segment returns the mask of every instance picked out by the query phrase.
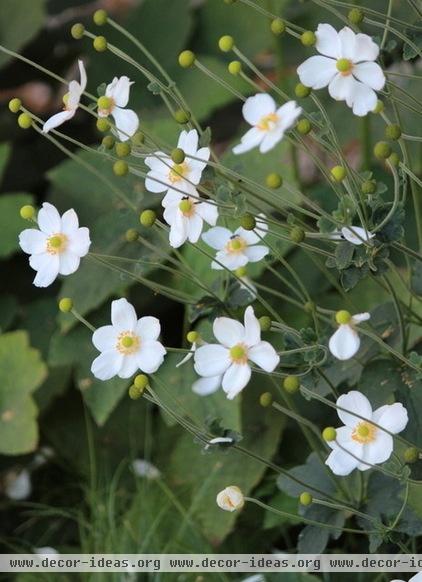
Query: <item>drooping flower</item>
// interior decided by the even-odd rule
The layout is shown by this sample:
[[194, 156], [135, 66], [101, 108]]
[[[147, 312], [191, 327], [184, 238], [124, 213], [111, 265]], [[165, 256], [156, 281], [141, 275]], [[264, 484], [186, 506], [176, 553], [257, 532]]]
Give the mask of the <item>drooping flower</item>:
[[110, 114], [114, 119], [118, 137], [120, 141], [126, 141], [136, 133], [139, 125], [139, 120], [137, 114], [132, 110], [126, 108], [129, 98], [130, 87], [135, 82], [131, 82], [127, 76], [123, 76], [119, 78], [114, 77], [113, 81], [106, 86], [105, 96], [109, 98], [109, 106], [104, 108], [99, 108], [98, 113], [99, 117], [108, 117]]
[[297, 71], [301, 82], [305, 85], [314, 89], [320, 89], [328, 86], [329, 93], [335, 100], [346, 101], [347, 105], [353, 109], [353, 113], [358, 116], [364, 116], [375, 109], [377, 102], [377, 95], [375, 91], [381, 90], [385, 83], [385, 76], [380, 66], [375, 62], [379, 53], [379, 47], [368, 35], [360, 33], [356, 34], [348, 26], [337, 32], [330, 24], [320, 24], [316, 32], [316, 48], [321, 56], [312, 56], [299, 66]]
[[154, 465], [148, 461], [144, 459], [135, 459], [132, 463], [132, 468], [135, 475], [139, 477], [144, 478], [148, 480], [154, 480], [160, 478], [161, 474], [160, 470]]
[[240, 488], [236, 486], [230, 486], [219, 492], [216, 498], [217, 505], [222, 509], [226, 511], [232, 512], [241, 509], [244, 505], [245, 501], [244, 496]]
[[[150, 169], [146, 177], [145, 183], [145, 187], [148, 191], [153, 193], [184, 194], [188, 196], [194, 195], [199, 196], [196, 192], [195, 186], [199, 184], [201, 179], [202, 173], [206, 166], [210, 156], [210, 149], [207, 147], [198, 148], [199, 140], [198, 132], [195, 129], [190, 131], [182, 131], [179, 137], [177, 148], [182, 149], [185, 155], [185, 159], [182, 164], [177, 164], [165, 153], [158, 151], [145, 159], [145, 163]], [[163, 201], [164, 206], [166, 203], [166, 197]]]
[[219, 226], [214, 227], [210, 229], [202, 235], [202, 239], [210, 246], [218, 251], [215, 258], [211, 265], [212, 269], [221, 270], [225, 268], [231, 270], [235, 270], [245, 266], [249, 262], [257, 262], [263, 259], [269, 252], [269, 248], [261, 243], [261, 238], [264, 237], [268, 229], [268, 225], [264, 220], [258, 221], [256, 230], [248, 231], [241, 227], [233, 232], [226, 228]]
[[349, 227], [344, 227], [339, 231], [335, 231], [330, 234], [330, 238], [333, 240], [346, 240], [352, 244], [358, 246], [363, 244], [374, 238], [375, 234], [368, 231], [361, 227], [355, 226]]
[[346, 311], [341, 311], [336, 314], [337, 322], [339, 326], [335, 333], [330, 337], [329, 344], [329, 350], [338, 360], [347, 360], [353, 357], [358, 352], [360, 345], [360, 339], [355, 327], [359, 323], [366, 321], [370, 318], [370, 314], [366, 312], [357, 314], [352, 316]]
[[233, 148], [233, 154], [239, 154], [244, 153], [258, 146], [261, 153], [266, 153], [275, 147], [276, 144], [281, 141], [286, 131], [292, 127], [303, 110], [297, 106], [296, 101], [290, 101], [278, 108], [276, 103], [270, 95], [265, 93], [261, 93], [254, 96], [247, 98], [243, 106], [242, 111], [244, 119], [252, 127], [241, 139], [241, 143]]
[[245, 310], [244, 319], [244, 325], [234, 319], [223, 317], [215, 318], [213, 325], [213, 333], [219, 343], [203, 345], [196, 349], [194, 356], [194, 367], [199, 376], [203, 377], [201, 385], [197, 385], [196, 392], [209, 393], [216, 390], [221, 384], [229, 399], [233, 399], [249, 382], [251, 375], [251, 367], [249, 361], [258, 366], [267, 372], [273, 372], [279, 363], [280, 358], [269, 342], [261, 340], [261, 331], [259, 322], [254, 313], [254, 309], [250, 306]]
[[59, 126], [65, 122], [73, 118], [79, 106], [81, 97], [87, 85], [87, 78], [85, 68], [82, 60], [78, 60], [78, 64], [80, 73], [80, 82], [73, 80], [68, 84], [68, 93], [63, 97], [64, 105], [63, 111], [53, 115], [45, 122], [42, 129], [43, 133], [47, 133], [51, 130]]
[[37, 219], [39, 229], [25, 229], [19, 236], [19, 243], [23, 251], [30, 255], [29, 265], [38, 272], [33, 282], [35, 286], [46, 287], [52, 283], [59, 274], [66, 275], [74, 273], [79, 267], [80, 259], [88, 253], [90, 245], [89, 229], [85, 227], [80, 228], [77, 215], [73, 209], [68, 210], [61, 217], [57, 210], [52, 204], [45, 202], [39, 211]]
[[338, 407], [337, 412], [340, 420], [346, 425], [336, 429], [336, 439], [327, 443], [333, 449], [326, 461], [326, 463], [336, 475], [344, 476], [349, 474], [356, 468], [362, 471], [368, 470], [373, 465], [382, 463], [389, 459], [393, 451], [393, 437], [384, 430], [396, 435], [405, 429], [408, 421], [408, 415], [406, 410], [400, 402], [390, 405], [385, 405], [373, 411], [369, 401], [360, 391], [351, 391], [339, 397], [336, 403]]
[[199, 239], [205, 222], [211, 226], [216, 224], [218, 217], [218, 209], [216, 205], [199, 199], [196, 190], [192, 187], [193, 196], [180, 194], [172, 191], [167, 194], [163, 200], [164, 212], [163, 217], [170, 226], [169, 243], [174, 248], [179, 248], [187, 239], [192, 243], [196, 243]]
[[163, 361], [166, 350], [158, 340], [161, 330], [160, 322], [157, 318], [149, 316], [138, 319], [134, 307], [124, 298], [112, 301], [111, 308], [111, 318], [112, 324], [98, 328], [94, 333], [92, 339], [94, 345], [101, 353], [92, 363], [91, 370], [94, 376], [101, 380], [107, 380], [115, 376], [126, 378], [133, 376], [138, 369], [146, 373], [153, 373], [159, 368]]

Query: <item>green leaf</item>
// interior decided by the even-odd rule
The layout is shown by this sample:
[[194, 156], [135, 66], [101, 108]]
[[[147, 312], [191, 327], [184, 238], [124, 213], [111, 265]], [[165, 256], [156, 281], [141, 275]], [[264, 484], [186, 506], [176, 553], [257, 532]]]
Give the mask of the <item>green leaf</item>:
[[[39, 31], [43, 24], [45, 16], [44, 5], [45, 7], [45, 0], [19, 0], [19, 3], [12, 0], [2, 0], [0, 3], [0, 44], [13, 51], [17, 52], [27, 44]], [[10, 56], [0, 51], [0, 67], [10, 60]]]
[[418, 295], [422, 295], [422, 261], [415, 261], [413, 265], [411, 283], [412, 288], [414, 292]]
[[13, 254], [19, 248], [18, 237], [22, 230], [33, 227], [32, 223], [28, 222], [21, 218], [19, 211], [22, 206], [33, 203], [33, 198], [30, 194], [18, 193], [13, 193], [9, 194], [3, 194], [0, 198], [0, 229], [2, 241], [0, 248], [0, 258], [5, 258]]
[[339, 270], [343, 270], [350, 266], [353, 257], [354, 249], [354, 245], [346, 241], [343, 241], [336, 245], [335, 253], [336, 265]]
[[18, 304], [17, 300], [13, 295], [9, 294], [4, 294], [0, 296], [0, 331], [1, 333], [7, 330], [12, 323], [17, 313], [18, 309]]
[[374, 409], [388, 402], [396, 389], [399, 387], [402, 382], [400, 369], [397, 365], [395, 361], [388, 359], [378, 359], [368, 363], [363, 370], [358, 385], [357, 389], [367, 396], [371, 403]]
[[1, 145], [0, 143], [0, 181], [3, 176], [5, 170], [10, 157], [11, 149], [10, 145], [6, 143], [2, 143]]
[[403, 50], [403, 59], [406, 61], [410, 60], [415, 57], [422, 54], [422, 32], [418, 30], [410, 29], [405, 30], [406, 39], [407, 38], [420, 50], [417, 50], [407, 42], [404, 43]]
[[31, 395], [44, 379], [47, 371], [38, 351], [30, 347], [27, 332], [17, 331], [0, 335], [0, 453], [8, 455], [14, 455], [27, 453], [32, 451], [36, 448], [38, 440], [38, 429], [36, 420], [37, 414], [37, 408]]

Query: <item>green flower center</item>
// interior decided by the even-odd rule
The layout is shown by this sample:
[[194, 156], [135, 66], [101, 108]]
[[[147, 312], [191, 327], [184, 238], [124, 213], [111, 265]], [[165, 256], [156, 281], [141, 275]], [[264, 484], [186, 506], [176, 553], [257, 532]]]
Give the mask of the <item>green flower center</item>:
[[351, 73], [353, 67], [353, 63], [348, 59], [344, 58], [341, 58], [337, 60], [336, 65], [337, 70], [344, 75], [347, 75]]
[[242, 344], [237, 344], [230, 349], [230, 356], [231, 360], [235, 363], [246, 363], [247, 361], [247, 348]]
[[58, 233], [51, 236], [47, 239], [47, 252], [50, 254], [58, 254], [63, 252], [66, 248], [68, 240], [66, 234]]
[[377, 427], [370, 423], [366, 421], [362, 421], [357, 425], [353, 431], [352, 435], [352, 439], [362, 444], [366, 444], [370, 443], [374, 441], [376, 437]]
[[181, 180], [185, 177], [189, 170], [188, 165], [186, 161], [181, 164], [175, 164], [170, 171], [169, 175], [169, 179], [171, 183], [179, 182]]
[[239, 253], [245, 249], [247, 245], [246, 241], [242, 238], [239, 236], [234, 236], [234, 237], [230, 239], [226, 246], [226, 249], [228, 253], [235, 253], [235, 254]]
[[188, 199], [183, 199], [179, 204], [179, 208], [182, 213], [186, 216], [191, 216], [193, 213], [194, 209], [194, 205], [192, 201]]
[[126, 331], [119, 334], [116, 347], [119, 352], [125, 355], [129, 355], [134, 353], [134, 352], [138, 351], [140, 344], [140, 338], [134, 332], [130, 331]]

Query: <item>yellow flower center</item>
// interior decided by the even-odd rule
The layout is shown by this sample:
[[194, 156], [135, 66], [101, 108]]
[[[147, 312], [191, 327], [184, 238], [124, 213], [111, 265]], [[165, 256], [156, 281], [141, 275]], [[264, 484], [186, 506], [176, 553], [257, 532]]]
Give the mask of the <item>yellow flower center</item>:
[[180, 181], [181, 180], [185, 177], [189, 170], [189, 168], [187, 163], [186, 161], [181, 164], [175, 164], [170, 171], [169, 175], [169, 179], [171, 183], [175, 183]]
[[179, 203], [179, 208], [183, 215], [187, 217], [193, 216], [195, 209], [194, 203], [190, 200], [186, 198]]
[[259, 122], [257, 126], [257, 128], [261, 130], [262, 131], [268, 131], [274, 128], [275, 125], [279, 119], [276, 113], [271, 113], [267, 115], [262, 117]]
[[344, 76], [347, 76], [351, 74], [353, 68], [353, 64], [349, 59], [343, 58], [341, 58], [337, 60], [336, 65], [337, 70]]
[[243, 364], [247, 362], [248, 357], [247, 349], [245, 345], [243, 344], [237, 344], [230, 349], [230, 357], [233, 362], [239, 364]]
[[47, 238], [47, 249], [46, 249], [48, 253], [53, 255], [61, 253], [66, 249], [68, 240], [67, 236], [61, 233], [57, 233]]
[[98, 111], [101, 116], [107, 116], [111, 114], [115, 107], [115, 102], [113, 98], [104, 96], [99, 98], [98, 103]]
[[358, 424], [353, 431], [352, 435], [352, 439], [362, 444], [367, 444], [372, 442], [376, 439], [377, 427], [370, 423], [371, 422], [363, 421], [358, 423]]
[[129, 355], [134, 353], [139, 350], [140, 344], [140, 338], [134, 332], [130, 331], [127, 331], [120, 333], [117, 339], [117, 343], [116, 348], [119, 352], [125, 355]]
[[238, 254], [244, 250], [246, 248], [247, 244], [245, 240], [239, 236], [236, 235], [230, 239], [226, 246], [226, 251], [229, 253], [233, 254]]

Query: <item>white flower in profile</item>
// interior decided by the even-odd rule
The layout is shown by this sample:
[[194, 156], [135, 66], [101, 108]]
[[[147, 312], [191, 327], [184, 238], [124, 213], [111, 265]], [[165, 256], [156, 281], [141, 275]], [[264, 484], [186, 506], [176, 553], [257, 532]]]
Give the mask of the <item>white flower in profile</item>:
[[218, 210], [217, 206], [198, 198], [196, 190], [192, 187], [191, 191], [193, 195], [185, 195], [171, 191], [166, 195], [163, 201], [164, 211], [163, 217], [170, 226], [169, 243], [174, 248], [178, 248], [188, 239], [191, 243], [195, 243], [199, 240], [205, 222], [211, 226], [216, 224], [218, 217]]
[[276, 144], [281, 141], [286, 131], [292, 127], [303, 110], [297, 106], [296, 101], [290, 101], [278, 108], [276, 103], [270, 95], [265, 93], [260, 93], [247, 99], [242, 107], [243, 119], [253, 127], [241, 138], [241, 143], [233, 148], [233, 154], [241, 154], [259, 146], [260, 153], [266, 153], [275, 147]]
[[5, 495], [10, 499], [17, 501], [27, 499], [31, 494], [32, 490], [32, 486], [30, 473], [26, 468], [17, 473], [14, 471], [9, 472], [6, 476], [5, 481]]
[[[208, 390], [208, 394], [217, 389], [221, 383], [223, 389], [226, 393], [228, 399], [233, 399], [249, 382], [251, 375], [251, 362], [267, 372], [273, 372], [279, 363], [280, 358], [269, 342], [261, 340], [261, 331], [259, 322], [254, 313], [254, 309], [250, 306], [245, 310], [244, 319], [244, 326], [236, 320], [225, 317], [219, 317], [214, 320], [213, 327], [213, 333], [219, 344], [209, 344], [198, 347], [194, 354], [194, 369], [200, 375], [209, 381], [204, 383]], [[199, 389], [203, 394], [206, 389], [203, 382]], [[199, 393], [197, 388], [195, 392]]]
[[226, 511], [233, 512], [240, 509], [244, 506], [245, 501], [244, 496], [240, 488], [236, 486], [230, 486], [219, 492], [216, 498], [216, 502], [218, 506], [222, 509]]
[[25, 229], [19, 236], [19, 244], [23, 251], [30, 255], [29, 265], [38, 272], [33, 282], [36, 287], [46, 287], [52, 283], [58, 275], [70, 275], [78, 269], [81, 258], [87, 254], [91, 243], [89, 235], [89, 229], [85, 227], [80, 228], [77, 215], [73, 209], [68, 210], [61, 217], [57, 210], [52, 204], [45, 202], [39, 210], [37, 220], [39, 229]]
[[160, 478], [161, 473], [157, 467], [148, 461], [144, 459], [135, 459], [132, 463], [132, 468], [135, 475], [139, 477], [144, 478], [148, 480], [154, 480]]
[[330, 234], [330, 238], [333, 240], [345, 240], [357, 246], [361, 245], [370, 240], [376, 235], [368, 231], [361, 227], [355, 226], [351, 226], [349, 227], [344, 227], [339, 231], [335, 231]]
[[336, 320], [339, 326], [335, 333], [330, 337], [329, 344], [329, 349], [333, 356], [340, 360], [346, 360], [350, 359], [358, 352], [360, 345], [360, 339], [355, 327], [359, 323], [366, 321], [370, 319], [370, 314], [366, 312], [353, 315], [343, 309], [336, 314]]
[[406, 410], [400, 402], [390, 405], [385, 405], [373, 411], [369, 401], [360, 391], [351, 391], [339, 397], [336, 403], [338, 407], [337, 412], [340, 420], [346, 425], [336, 429], [336, 439], [327, 443], [332, 451], [327, 459], [326, 463], [336, 475], [344, 476], [349, 474], [355, 469], [366, 471], [373, 465], [382, 463], [389, 459], [393, 451], [393, 437], [388, 433], [397, 434], [404, 430], [408, 421], [408, 415]]
[[[201, 179], [202, 173], [206, 166], [210, 156], [210, 149], [207, 147], [198, 148], [199, 142], [198, 132], [194, 129], [190, 131], [182, 131], [179, 137], [177, 147], [183, 151], [185, 155], [185, 159], [181, 164], [177, 164], [165, 153], [158, 151], [145, 159], [145, 163], [150, 169], [146, 176], [145, 187], [149, 192], [156, 193], [166, 193], [191, 195], [196, 193], [195, 186], [199, 184]], [[165, 198], [162, 203], [165, 204]]]
[[233, 232], [224, 227], [217, 226], [210, 229], [202, 235], [202, 239], [210, 246], [218, 251], [215, 258], [211, 265], [212, 269], [221, 270], [225, 268], [231, 270], [235, 270], [245, 266], [249, 262], [257, 262], [263, 259], [269, 252], [269, 248], [261, 243], [261, 238], [264, 237], [268, 229], [268, 224], [263, 220], [265, 216], [261, 215], [261, 220], [257, 220], [257, 226], [254, 230], [248, 231], [241, 227]]
[[380, 66], [375, 62], [379, 53], [379, 47], [368, 35], [360, 33], [356, 34], [347, 26], [338, 32], [329, 24], [320, 24], [316, 32], [316, 48], [321, 56], [312, 56], [299, 66], [297, 70], [301, 83], [316, 90], [328, 86], [329, 93], [335, 100], [346, 101], [347, 105], [353, 109], [353, 113], [358, 116], [364, 116], [375, 109], [377, 102], [377, 95], [375, 91], [381, 90], [385, 83], [385, 76]]
[[118, 137], [120, 141], [126, 141], [136, 133], [139, 125], [139, 120], [137, 114], [132, 110], [126, 108], [129, 98], [130, 87], [135, 82], [131, 82], [127, 76], [123, 76], [119, 78], [114, 77], [113, 81], [106, 86], [105, 96], [109, 101], [106, 107], [98, 107], [98, 113], [99, 117], [108, 117], [110, 114], [114, 119]]
[[83, 61], [79, 60], [78, 63], [80, 74], [80, 82], [73, 80], [68, 84], [68, 93], [63, 97], [64, 105], [63, 111], [53, 115], [45, 122], [42, 129], [43, 133], [47, 133], [51, 130], [59, 126], [65, 122], [73, 118], [79, 106], [81, 97], [87, 85], [87, 78], [84, 66]]
[[94, 376], [101, 380], [107, 380], [115, 376], [126, 379], [133, 376], [138, 369], [146, 373], [153, 373], [159, 368], [163, 361], [166, 350], [158, 340], [161, 328], [158, 318], [148, 316], [138, 319], [134, 307], [124, 298], [112, 301], [111, 308], [111, 318], [112, 324], [98, 328], [94, 333], [92, 339], [94, 345], [101, 353], [92, 363], [91, 370]]

